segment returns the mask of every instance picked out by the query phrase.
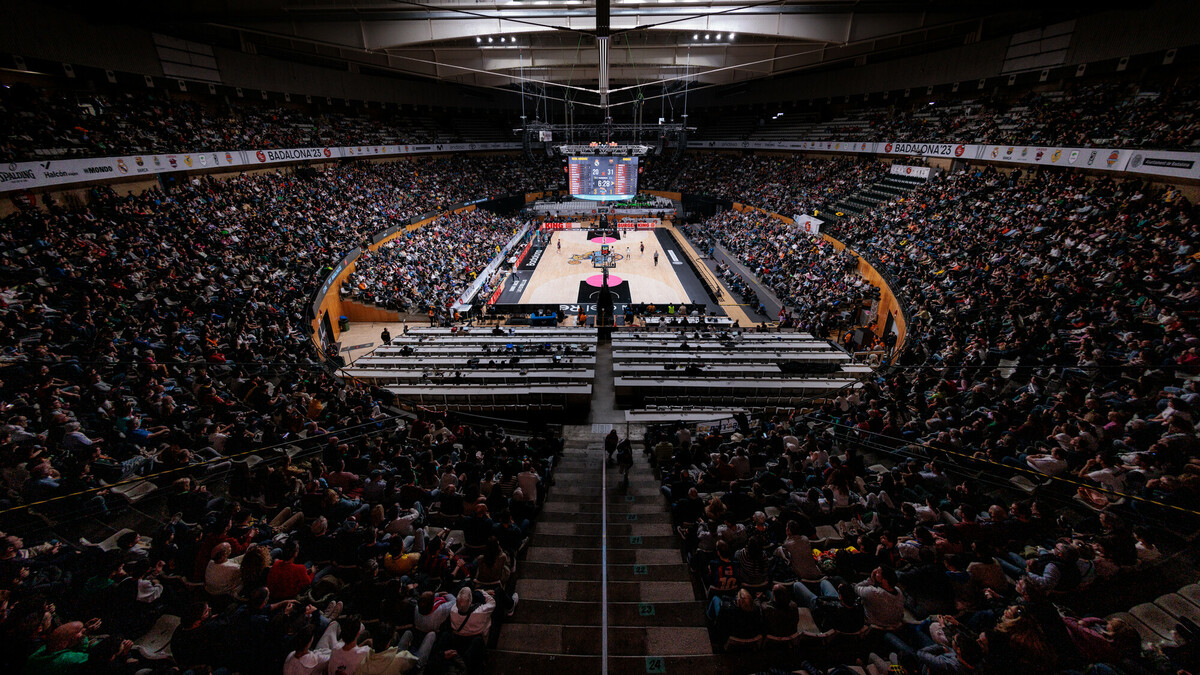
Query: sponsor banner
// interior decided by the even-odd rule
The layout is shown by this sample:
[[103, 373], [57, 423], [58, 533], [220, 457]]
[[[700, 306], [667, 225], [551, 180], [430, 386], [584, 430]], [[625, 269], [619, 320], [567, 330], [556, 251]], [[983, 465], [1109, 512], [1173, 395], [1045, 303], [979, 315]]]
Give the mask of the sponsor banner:
[[300, 161], [332, 159], [341, 156], [338, 150], [348, 150], [348, 148], [341, 149], [324, 147], [317, 147], [313, 148], [271, 149], [252, 151], [248, 152], [251, 164], [269, 164]]
[[413, 145], [380, 145], [337, 148], [327, 147], [237, 151], [216, 151], [76, 159], [57, 159], [0, 165], [0, 192], [40, 188], [179, 171], [202, 171], [226, 168], [348, 158], [396, 156], [429, 153], [449, 153], [491, 150], [513, 150], [522, 148], [520, 143], [456, 143]]
[[980, 151], [982, 146], [963, 144], [929, 143], [897, 142], [886, 142], [877, 151], [883, 154], [900, 154], [913, 156], [974, 159]]
[[543, 246], [535, 246], [532, 242], [518, 260], [517, 268], [521, 270], [534, 270], [540, 262], [546, 250]]
[[893, 163], [890, 167], [889, 173], [895, 175], [907, 176], [915, 178], [920, 178], [928, 181], [931, 171], [930, 167], [917, 167]]
[[588, 229], [592, 226], [588, 223], [582, 222], [543, 222], [540, 227], [541, 230], [559, 230], [582, 229]]
[[1130, 172], [1144, 174], [1200, 179], [1200, 154], [1184, 152], [1132, 150], [1125, 171]]
[[118, 168], [118, 158], [91, 158], [89, 159], [51, 160], [33, 162], [11, 163], [0, 166], [0, 191], [5, 191], [113, 179], [122, 175]]
[[1053, 146], [989, 145], [984, 148], [983, 160], [1075, 168], [1109, 171], [1125, 171], [1131, 154], [1135, 151], [1118, 149], [1063, 147]]
[[814, 237], [819, 235], [820, 227], [823, 221], [807, 214], [794, 215], [793, 219], [797, 225], [807, 234]]

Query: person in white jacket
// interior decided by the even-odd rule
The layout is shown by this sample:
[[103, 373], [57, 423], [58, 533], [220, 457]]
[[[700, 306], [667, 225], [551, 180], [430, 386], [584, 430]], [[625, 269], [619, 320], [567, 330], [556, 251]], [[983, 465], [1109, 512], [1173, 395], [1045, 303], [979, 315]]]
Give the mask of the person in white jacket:
[[[283, 667], [283, 675], [325, 675], [326, 668], [332, 650], [327, 646], [319, 646], [315, 648], [310, 648], [315, 631], [314, 627], [309, 623], [301, 628], [296, 637], [296, 642], [301, 646], [286, 657]], [[328, 645], [328, 642], [323, 635], [321, 645]], [[329, 634], [328, 628], [325, 634]], [[335, 624], [331, 623], [331, 627]]]

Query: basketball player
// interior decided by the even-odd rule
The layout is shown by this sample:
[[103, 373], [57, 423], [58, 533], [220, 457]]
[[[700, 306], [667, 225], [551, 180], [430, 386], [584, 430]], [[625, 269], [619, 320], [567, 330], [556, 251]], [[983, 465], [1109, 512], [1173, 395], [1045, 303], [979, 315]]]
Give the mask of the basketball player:
[[644, 255], [644, 249], [645, 247], [644, 242], [643, 240], [640, 244], [640, 255]]
[[561, 240], [557, 240], [556, 242], [557, 246], [557, 250], [556, 252], [560, 253], [561, 251]]
[[625, 255], [626, 260], [632, 259], [631, 258], [631, 249], [628, 245], [626, 251], [626, 257]]
[[654, 266], [657, 266], [659, 260], [659, 256], [658, 251], [654, 251]]

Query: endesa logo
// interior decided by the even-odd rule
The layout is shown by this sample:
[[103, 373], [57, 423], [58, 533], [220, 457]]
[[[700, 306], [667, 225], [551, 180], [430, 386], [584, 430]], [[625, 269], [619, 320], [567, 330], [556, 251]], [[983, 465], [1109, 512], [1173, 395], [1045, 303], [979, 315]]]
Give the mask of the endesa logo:
[[257, 160], [261, 163], [267, 160], [265, 153], [260, 150], [256, 152], [256, 156]]
[[891, 144], [890, 142], [885, 145], [885, 152], [887, 153], [891, 153], [893, 148], [892, 142]]
[[956, 157], [960, 157], [964, 154], [966, 145], [961, 144], [955, 147], [954, 153]]

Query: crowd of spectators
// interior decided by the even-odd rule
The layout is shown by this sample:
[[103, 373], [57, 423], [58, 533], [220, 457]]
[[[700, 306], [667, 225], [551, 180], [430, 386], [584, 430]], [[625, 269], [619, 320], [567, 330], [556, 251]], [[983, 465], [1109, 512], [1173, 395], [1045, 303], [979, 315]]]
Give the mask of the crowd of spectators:
[[[206, 177], [134, 196], [95, 186], [85, 206], [69, 209], [48, 199], [45, 210], [28, 208], [4, 219], [0, 311], [5, 344], [0, 395], [5, 424], [0, 433], [0, 530], [28, 535], [0, 535], [0, 671], [16, 673], [132, 672], [144, 667], [162, 671], [172, 663], [150, 629], [164, 613], [182, 618], [169, 643], [175, 665], [201, 672], [222, 667], [245, 673], [309, 673], [345, 665], [345, 672], [399, 672], [423, 662], [430, 672], [478, 671], [493, 609], [511, 610], [517, 599], [507, 591], [512, 562], [529, 532], [558, 442], [540, 435], [522, 439], [441, 417], [401, 422], [389, 413], [390, 393], [336, 379], [319, 364], [311, 337], [311, 298], [340, 256], [392, 224], [492, 190], [509, 191], [531, 179], [518, 159], [455, 159], [346, 164], [317, 171], [248, 174], [222, 180]], [[95, 548], [52, 533], [87, 528], [90, 521], [142, 523]], [[458, 227], [488, 226], [490, 215], [454, 220]], [[463, 542], [436, 528], [438, 524], [463, 530]]]
[[724, 199], [783, 214], [811, 213], [813, 208], [834, 203], [844, 196], [886, 173], [886, 167], [877, 163], [864, 163], [852, 158], [829, 160], [816, 160], [785, 156], [744, 156], [736, 154], [690, 153], [677, 164], [657, 164], [646, 179], [647, 189], [672, 190]]
[[[842, 108], [820, 115], [826, 121], [786, 118], [787, 127], [780, 127], [780, 118], [758, 119], [757, 124], [741, 128], [722, 121], [723, 115], [713, 115], [708, 137], [717, 140], [754, 140], [759, 132], [768, 131], [771, 139], [830, 141], [893, 141], [1129, 148], [1192, 149], [1200, 142], [1200, 117], [1196, 112], [1197, 87], [1189, 81], [1167, 87], [1112, 83], [1092, 83], [1046, 91], [1002, 92], [990, 96], [931, 101], [915, 96], [897, 105], [896, 101], [850, 109]], [[702, 134], [708, 125], [703, 121], [699, 122]]]
[[345, 295], [383, 307], [413, 314], [426, 314], [432, 307], [441, 312], [451, 306], [500, 251], [502, 247], [520, 228], [521, 220], [498, 216], [486, 211], [476, 210], [457, 214], [447, 214], [386, 244], [373, 253], [366, 253], [357, 261], [355, 270], [341, 289]]
[[0, 161], [7, 162], [58, 158], [277, 148], [459, 142], [476, 139], [462, 137], [446, 120], [399, 110], [337, 111], [306, 103], [276, 104], [220, 100], [161, 92], [76, 93], [36, 88], [21, 83], [0, 87], [0, 123], [7, 129], [0, 143]]
[[[820, 238], [810, 236], [794, 225], [786, 224], [762, 211], [748, 209], [741, 212], [730, 210], [719, 213], [690, 228], [695, 237], [709, 239], [720, 244], [754, 275], [755, 280], [771, 290], [784, 306], [778, 318], [788, 327], [796, 327], [822, 337], [867, 323], [863, 312], [870, 309], [880, 293], [857, 272], [857, 258], [847, 253], [840, 252]], [[753, 288], [735, 269], [724, 263], [717, 263], [717, 273], [725, 284], [752, 306], [758, 304]]]
[[1189, 84], [1153, 91], [1135, 85], [1113, 84], [1091, 84], [1057, 92], [1032, 92], [1015, 98], [989, 97], [948, 106], [926, 106], [910, 112], [890, 114], [875, 113], [875, 123], [865, 129], [859, 128], [849, 140], [893, 140], [1091, 147], [1127, 147], [1185, 149], [1194, 146], [1200, 138], [1200, 117], [1196, 112], [1197, 88]]
[[[809, 414], [767, 425], [764, 437], [650, 438], [694, 569], [711, 589], [713, 630], [720, 641], [790, 633], [778, 617], [795, 603], [810, 610], [816, 633], [855, 634], [866, 624], [885, 637], [877, 646], [914, 673], [1055, 672], [1103, 664], [1102, 672], [1166, 672], [1195, 667], [1195, 633], [1185, 624], [1175, 646], [1148, 652], [1129, 623], [1073, 615], [1052, 603], [1070, 603], [1096, 584], [1144, 580], [1161, 553], [1156, 544], [1193, 533], [1200, 508], [1200, 438], [1196, 432], [1200, 341], [1195, 333], [1198, 213], [1179, 192], [1133, 181], [1053, 171], [1029, 176], [986, 168], [953, 173], [837, 225], [836, 236], [887, 274], [909, 305], [907, 349], [894, 368]], [[725, 245], [757, 257], [793, 259], [792, 240], [753, 214], [723, 215], [712, 222], [718, 233], [734, 224]], [[892, 469], [863, 467], [866, 452], [900, 459]], [[872, 662], [886, 671], [887, 657]]]

